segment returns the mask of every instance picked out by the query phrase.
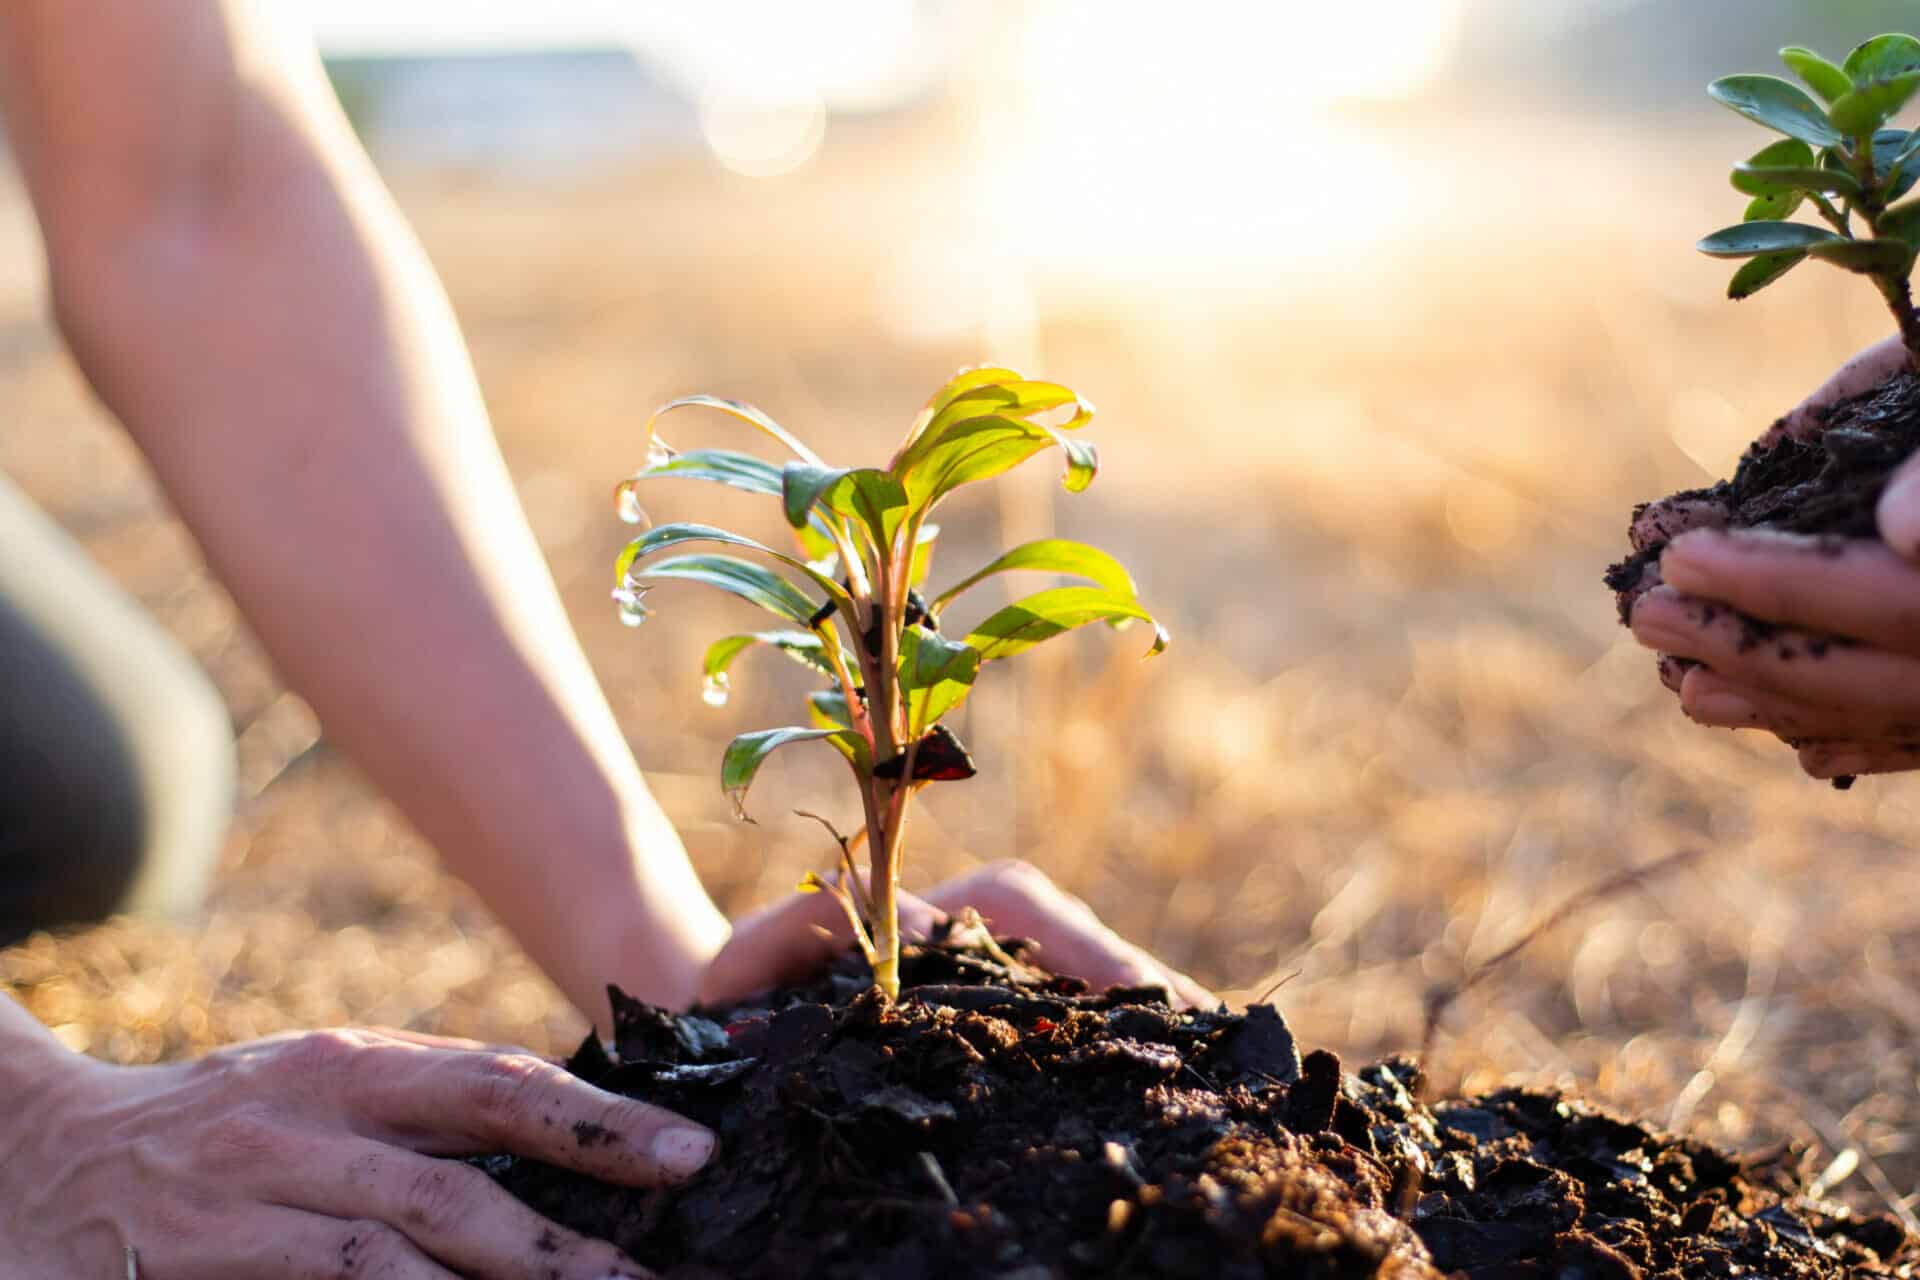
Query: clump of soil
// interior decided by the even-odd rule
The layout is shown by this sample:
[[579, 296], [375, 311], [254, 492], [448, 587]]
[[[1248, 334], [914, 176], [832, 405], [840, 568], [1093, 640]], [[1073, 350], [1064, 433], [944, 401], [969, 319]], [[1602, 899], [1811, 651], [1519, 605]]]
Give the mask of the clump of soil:
[[[1813, 442], [1783, 436], [1771, 446], [1754, 445], [1745, 453], [1732, 479], [1670, 496], [1668, 504], [1700, 501], [1717, 505], [1727, 511], [1729, 527], [1762, 527], [1834, 538], [1879, 538], [1875, 508], [1894, 471], [1920, 446], [1920, 377], [1902, 371], [1863, 395], [1839, 402], [1818, 414], [1825, 427]], [[1621, 595], [1622, 622], [1645, 569], [1657, 561], [1667, 542], [1664, 537], [1608, 568], [1605, 583]], [[1635, 509], [1636, 523], [1650, 504]]]
[[1895, 1221], [1807, 1200], [1785, 1154], [1750, 1163], [1550, 1093], [1516, 1090], [1426, 1106], [1412, 1062], [1391, 1059], [1349, 1075], [1329, 1052], [1301, 1054], [1278, 1011], [1174, 1012], [1151, 990], [1097, 992], [1032, 970], [1018, 941], [987, 949], [943, 939], [906, 952], [902, 1000], [888, 1006], [854, 955], [816, 984], [729, 1009], [675, 1016], [615, 994], [615, 1053], [590, 1038], [569, 1065], [590, 1082], [681, 1111], [721, 1133], [722, 1155], [689, 1184], [659, 1191], [621, 1190], [536, 1162], [501, 1156], [482, 1162], [509, 1190], [555, 1221], [611, 1241], [673, 1280], [858, 1277], [880, 1280], [1077, 1280], [1081, 1278], [1466, 1277], [1480, 1279], [1770, 1276], [1810, 1280], [1906, 1274], [1920, 1252]]

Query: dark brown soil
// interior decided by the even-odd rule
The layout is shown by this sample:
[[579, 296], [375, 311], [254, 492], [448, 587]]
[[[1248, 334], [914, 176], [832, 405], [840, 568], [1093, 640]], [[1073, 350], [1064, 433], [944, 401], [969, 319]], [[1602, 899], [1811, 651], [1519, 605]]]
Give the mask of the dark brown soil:
[[723, 1153], [698, 1178], [678, 1189], [635, 1193], [509, 1156], [482, 1162], [504, 1185], [552, 1219], [612, 1241], [670, 1277], [1063, 1280], [1086, 1277], [1388, 1277], [1570, 1278], [1905, 1275], [1920, 1253], [1896, 1222], [1802, 1199], [1793, 1162], [1783, 1152], [1748, 1162], [1549, 1093], [1513, 1090], [1429, 1107], [1414, 1097], [1417, 1069], [1398, 1059], [1348, 1073], [1325, 1051], [1300, 1055], [1281, 1015], [1264, 1004], [1242, 1014], [1174, 1012], [1149, 991], [1087, 992], [1081, 984], [1009, 969], [981, 950], [945, 944], [909, 950], [902, 1001], [889, 1008], [853, 956], [817, 985], [704, 1016], [674, 1016], [616, 995], [616, 1054], [590, 1039], [570, 1065], [589, 1081], [677, 1109], [718, 1129]]
[[[1835, 538], [1879, 538], [1875, 508], [1894, 470], [1920, 446], [1920, 377], [1902, 372], [1868, 392], [1830, 407], [1821, 415], [1825, 429], [1812, 443], [1784, 437], [1768, 448], [1757, 444], [1745, 453], [1732, 479], [1708, 487], [1674, 494], [1665, 503], [1710, 502], [1727, 510], [1729, 527], [1763, 527]], [[1657, 560], [1665, 545], [1664, 538], [1608, 568], [1605, 583], [1621, 595], [1622, 622], [1645, 567]], [[1636, 521], [1649, 508], [1645, 504], [1634, 512]]]

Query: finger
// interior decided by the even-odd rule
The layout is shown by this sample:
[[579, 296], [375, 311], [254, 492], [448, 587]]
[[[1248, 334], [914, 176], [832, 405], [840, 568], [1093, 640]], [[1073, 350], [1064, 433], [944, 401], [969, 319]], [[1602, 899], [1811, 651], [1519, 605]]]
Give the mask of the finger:
[[371, 1133], [363, 1123], [362, 1136], [396, 1142], [429, 1155], [466, 1155], [505, 1151], [565, 1167], [609, 1182], [651, 1187], [685, 1179], [706, 1164], [715, 1147], [713, 1133], [669, 1111], [599, 1090], [556, 1066], [531, 1056], [435, 1051], [396, 1043], [364, 1051], [354, 1062], [346, 1099], [354, 1118], [373, 1121]]
[[1819, 742], [1804, 744], [1798, 752], [1801, 768], [1814, 778], [1830, 779], [1908, 771], [1920, 768], [1920, 743], [1896, 744], [1872, 744], [1837, 742]]
[[175, 1274], [140, 1260], [139, 1280], [249, 1280], [270, 1275], [295, 1280], [336, 1280], [340, 1277], [379, 1277], [394, 1280], [458, 1280], [454, 1273], [434, 1262], [389, 1224], [369, 1219], [350, 1220], [283, 1207], [260, 1207], [221, 1235], [222, 1266]]
[[507, 1055], [523, 1054], [528, 1052], [524, 1047], [505, 1043], [491, 1043], [462, 1037], [446, 1036], [388, 1027], [369, 1027], [368, 1031], [376, 1035], [425, 1048], [464, 1052], [474, 1052]]
[[1920, 723], [1891, 720], [1882, 707], [1873, 703], [1845, 706], [1812, 704], [1751, 685], [1740, 684], [1702, 666], [1687, 673], [1680, 691], [1682, 708], [1689, 717], [1702, 725], [1734, 729], [1763, 729], [1791, 742], [1814, 740], [1884, 743], [1896, 740], [1920, 740]]
[[1908, 358], [1902, 339], [1895, 336], [1867, 348], [1854, 356], [1808, 398], [1778, 422], [1761, 443], [1768, 444], [1782, 433], [1807, 440], [1818, 435], [1825, 425], [1825, 411], [1835, 404], [1873, 389], [1903, 366]]
[[1808, 704], [1825, 707], [1876, 707], [1892, 722], [1920, 720], [1920, 660], [1870, 647], [1836, 645], [1831, 637], [1785, 627], [1760, 630], [1723, 605], [1685, 595], [1665, 586], [1643, 596], [1634, 608], [1631, 623], [1636, 640], [1652, 649], [1699, 661], [1729, 680]]
[[1877, 526], [1882, 537], [1893, 551], [1910, 562], [1920, 561], [1920, 454], [1916, 454], [1905, 461], [1896, 471], [1876, 507]]
[[286, 1182], [272, 1191], [282, 1202], [338, 1218], [383, 1222], [400, 1231], [416, 1249], [460, 1273], [495, 1280], [604, 1280], [608, 1277], [639, 1277], [648, 1274], [610, 1244], [585, 1238], [551, 1223], [514, 1198], [477, 1168], [363, 1140], [336, 1138], [319, 1147], [296, 1168], [281, 1170]]
[[1841, 635], [1896, 652], [1920, 657], [1920, 569], [1880, 542], [1868, 539], [1838, 540], [1764, 530], [1729, 532], [1696, 531], [1675, 540], [1661, 557], [1663, 583], [1680, 592], [1723, 602], [1744, 613], [1769, 622]]
[[1724, 528], [1730, 520], [1730, 512], [1725, 501], [1711, 496], [1708, 491], [1696, 490], [1646, 504], [1635, 511], [1629, 530], [1629, 541], [1636, 552], [1665, 543], [1685, 532], [1700, 528]]
[[1668, 654], [1657, 654], [1656, 668], [1659, 680], [1669, 691], [1678, 695], [1681, 691], [1683, 681], [1688, 671], [1698, 668], [1698, 664], [1687, 659], [1677, 658]]
[[[853, 930], [844, 908], [829, 892], [793, 894], [736, 921], [731, 940], [709, 967], [702, 981], [699, 998], [703, 1004], [721, 1003], [810, 978], [831, 964], [853, 943]], [[898, 905], [901, 934], [905, 940], [923, 940], [945, 914], [913, 895], [900, 891]]]
[[1040, 871], [1022, 862], [994, 865], [929, 890], [928, 901], [950, 912], [972, 907], [998, 932], [1028, 936], [1041, 945], [1043, 962], [1052, 972], [1078, 977], [1093, 986], [1159, 986], [1167, 989], [1177, 1003], [1200, 1008], [1217, 1006], [1218, 998], [1191, 978], [1163, 965], [1107, 927], [1086, 903], [1060, 889]]

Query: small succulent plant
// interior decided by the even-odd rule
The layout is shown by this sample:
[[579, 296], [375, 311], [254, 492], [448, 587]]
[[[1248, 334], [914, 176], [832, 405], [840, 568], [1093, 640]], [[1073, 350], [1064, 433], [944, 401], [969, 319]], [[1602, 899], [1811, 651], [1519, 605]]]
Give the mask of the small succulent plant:
[[[748, 821], [744, 800], [760, 766], [777, 749], [796, 742], [824, 741], [844, 757], [859, 791], [865, 825], [850, 838], [827, 825], [840, 849], [840, 874], [831, 880], [811, 874], [803, 886], [838, 896], [881, 989], [897, 996], [899, 976], [898, 884], [910, 799], [926, 784], [970, 778], [976, 766], [944, 720], [967, 699], [982, 668], [1087, 623], [1145, 624], [1154, 631], [1149, 657], [1167, 647], [1167, 633], [1140, 602], [1128, 571], [1108, 553], [1079, 542], [1052, 537], [1017, 546], [929, 597], [925, 586], [940, 529], [929, 517], [961, 486], [997, 477], [1044, 451], [1057, 448], [1066, 456], [1065, 489], [1083, 491], [1097, 474], [1097, 453], [1075, 434], [1093, 415], [1093, 407], [1063, 385], [1029, 380], [1006, 368], [964, 370], [930, 397], [885, 468], [834, 468], [759, 409], [702, 394], [675, 400], [657, 410], [646, 424], [646, 465], [616, 491], [621, 515], [633, 524], [646, 521], [635, 491], [642, 481], [675, 477], [705, 480], [776, 498], [798, 546], [792, 554], [710, 525], [680, 522], [651, 528], [625, 548], [617, 562], [614, 595], [624, 621], [635, 626], [648, 615], [642, 596], [661, 582], [693, 581], [720, 588], [778, 617], [780, 628], [727, 635], [705, 651], [704, 694], [709, 704], [725, 704], [732, 663], [749, 649], [770, 648], [815, 671], [825, 683], [808, 697], [809, 723], [743, 733], [728, 744], [721, 765], [721, 783], [738, 817]], [[708, 449], [675, 452], [653, 434], [662, 415], [691, 406], [717, 410], [758, 428], [793, 455], [783, 466], [739, 452]], [[963, 593], [991, 577], [1020, 569], [1078, 578], [1082, 584], [1049, 587], [992, 612], [957, 639], [942, 633], [942, 616]], [[760, 559], [710, 553], [658, 555], [694, 542], [744, 548]], [[864, 887], [853, 862], [862, 843], [870, 865]]]
[[[1708, 90], [1717, 101], [1783, 136], [1733, 168], [1732, 186], [1752, 198], [1742, 222], [1701, 239], [1699, 249], [1713, 256], [1748, 259], [1730, 281], [1729, 296], [1740, 300], [1769, 285], [1808, 257], [1827, 262], [1871, 279], [1894, 314], [1913, 368], [1920, 372], [1920, 320], [1913, 305], [1910, 278], [1920, 246], [1920, 198], [1896, 204], [1920, 181], [1920, 133], [1888, 126], [1920, 88], [1920, 38], [1898, 33], [1877, 36], [1857, 46], [1839, 66], [1806, 48], [1783, 48], [1781, 59], [1818, 95], [1818, 100], [1788, 80], [1768, 75], [1735, 75], [1715, 81]], [[1807, 205], [1826, 226], [1789, 219]]]

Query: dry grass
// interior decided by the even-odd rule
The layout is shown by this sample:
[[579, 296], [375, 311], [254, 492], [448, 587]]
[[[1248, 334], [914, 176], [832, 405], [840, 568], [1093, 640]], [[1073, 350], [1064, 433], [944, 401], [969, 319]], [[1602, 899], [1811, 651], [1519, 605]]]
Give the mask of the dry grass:
[[[1121, 552], [1177, 632], [1167, 659], [1138, 664], [1133, 636], [1069, 642], [1024, 678], [983, 686], [968, 729], [986, 773], [934, 797], [911, 878], [925, 881], [979, 859], [1019, 853], [1045, 865], [1126, 932], [1245, 999], [1292, 974], [1277, 998], [1307, 1040], [1356, 1056], [1412, 1047], [1426, 990], [1461, 975], [1581, 885], [1687, 846], [1711, 857], [1554, 932], [1450, 1014], [1436, 1070], [1475, 1089], [1509, 1078], [1567, 1083], [1738, 1146], [1789, 1138], [1858, 1145], [1904, 1194], [1919, 1182], [1920, 870], [1910, 851], [1920, 800], [1911, 781], [1869, 781], [1844, 796], [1800, 778], [1782, 747], [1687, 725], [1614, 621], [1598, 572], [1616, 552], [1629, 505], [1728, 466], [1744, 440], [1882, 326], [1863, 290], [1809, 273], [1739, 310], [1717, 300], [1720, 271], [1683, 247], [1730, 205], [1710, 174], [1676, 160], [1730, 154], [1724, 136], [1654, 150], [1625, 135], [1563, 148], [1666, 197], [1652, 210], [1576, 200], [1552, 148], [1473, 216], [1437, 216], [1346, 278], [1279, 296], [1105, 295], [1042, 280], [1036, 340], [1045, 372], [1097, 398], [1107, 474], [1087, 497], [976, 502], [973, 545], [946, 548], [950, 567], [1000, 534], [1051, 522]], [[796, 681], [772, 665], [743, 666], [729, 710], [701, 705], [695, 654], [727, 607], [683, 591], [639, 634], [617, 627], [604, 594], [621, 532], [606, 502], [647, 405], [694, 388], [753, 399], [835, 451], [884, 449], [930, 385], [992, 350], [908, 336], [893, 320], [909, 281], [893, 275], [931, 186], [870, 135], [780, 189], [652, 172], [562, 193], [443, 181], [402, 191], [461, 308], [514, 472], [595, 661], [710, 885], [735, 909], [783, 892], [824, 850], [802, 822], [731, 825], [711, 769], [727, 735], [768, 721]], [[368, 1019], [563, 1049], [581, 1028], [522, 957], [335, 758], [276, 684], [118, 436], [102, 423], [38, 319], [28, 279], [0, 295], [0, 465], [66, 523], [212, 670], [233, 706], [252, 794], [208, 915], [177, 929], [124, 921], [0, 953], [0, 981], [76, 1045], [120, 1061], [149, 1061], [284, 1027]], [[760, 784], [769, 817], [838, 778], [797, 756]], [[662, 492], [655, 515], [691, 512], [699, 494]]]

